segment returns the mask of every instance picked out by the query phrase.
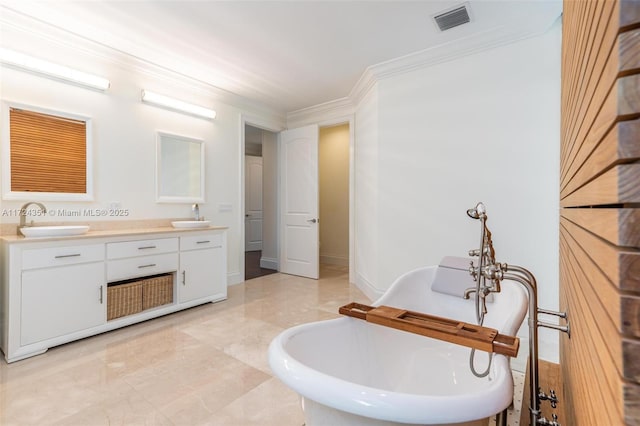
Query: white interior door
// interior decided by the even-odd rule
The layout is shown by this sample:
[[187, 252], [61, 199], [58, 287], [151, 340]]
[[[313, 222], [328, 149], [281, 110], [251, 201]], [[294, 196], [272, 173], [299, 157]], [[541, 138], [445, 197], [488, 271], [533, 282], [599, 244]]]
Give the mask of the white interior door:
[[263, 202], [262, 198], [263, 168], [263, 164], [262, 157], [245, 155], [245, 251], [255, 251], [262, 250]]
[[319, 236], [318, 213], [318, 125], [304, 127], [280, 132], [280, 186], [281, 190], [280, 209], [280, 228], [281, 232], [280, 263], [280, 272], [317, 279], [319, 275], [319, 247], [318, 240]]

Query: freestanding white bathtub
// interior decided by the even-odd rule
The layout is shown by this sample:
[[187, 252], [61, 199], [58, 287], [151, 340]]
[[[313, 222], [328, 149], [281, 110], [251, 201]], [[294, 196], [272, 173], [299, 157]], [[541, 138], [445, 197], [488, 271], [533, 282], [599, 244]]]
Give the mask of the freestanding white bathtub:
[[[430, 425], [453, 424], [486, 426], [488, 418], [508, 407], [513, 399], [513, 382], [508, 357], [494, 354], [489, 376], [476, 378], [469, 369], [469, 348], [381, 326], [350, 317], [336, 319], [305, 324], [285, 330], [272, 341], [269, 348], [269, 363], [276, 376], [301, 395], [306, 426], [374, 425], [381, 426], [408, 424]], [[432, 291], [431, 286], [437, 267], [433, 266], [415, 270], [400, 277], [374, 305], [386, 305], [441, 316], [475, 324], [474, 296], [468, 299]], [[503, 281], [502, 290], [489, 305], [483, 326], [494, 328], [503, 334], [515, 335], [526, 314], [527, 294], [518, 284]], [[489, 357], [485, 352], [476, 351], [475, 360], [476, 371], [486, 370]]]

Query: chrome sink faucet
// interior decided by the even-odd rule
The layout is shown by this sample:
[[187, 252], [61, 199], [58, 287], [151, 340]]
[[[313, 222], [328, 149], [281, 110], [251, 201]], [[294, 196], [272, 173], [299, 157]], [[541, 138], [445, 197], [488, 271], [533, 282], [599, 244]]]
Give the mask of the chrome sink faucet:
[[192, 210], [194, 213], [194, 217], [196, 221], [200, 221], [201, 220], [200, 217], [199, 206], [197, 203], [192, 205]]
[[18, 232], [19, 232], [19, 228], [29, 226], [33, 226], [33, 221], [31, 221], [31, 223], [27, 225], [26, 223], [27, 213], [28, 212], [27, 208], [31, 205], [36, 205], [41, 209], [42, 213], [42, 214], [46, 214], [47, 210], [45, 206], [41, 203], [37, 202], [26, 202], [20, 209], [19, 216], [20, 214], [20, 223], [18, 228]]

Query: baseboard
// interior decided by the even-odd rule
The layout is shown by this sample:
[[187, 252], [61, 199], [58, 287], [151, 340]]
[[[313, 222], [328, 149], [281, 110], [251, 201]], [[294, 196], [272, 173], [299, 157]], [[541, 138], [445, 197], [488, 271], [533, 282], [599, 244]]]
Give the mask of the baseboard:
[[260, 267], [262, 268], [274, 270], [279, 270], [279, 266], [278, 259], [273, 258], [261, 257], [260, 262]]
[[245, 281], [240, 273], [241, 272], [232, 272], [227, 274], [227, 285], [229, 286], [239, 284]]
[[326, 264], [344, 266], [349, 266], [349, 261], [348, 257], [341, 256], [327, 255], [320, 255], [319, 260], [321, 264]]
[[356, 272], [356, 280], [355, 284], [372, 302], [378, 299], [385, 292], [376, 288], [364, 277], [360, 274]]

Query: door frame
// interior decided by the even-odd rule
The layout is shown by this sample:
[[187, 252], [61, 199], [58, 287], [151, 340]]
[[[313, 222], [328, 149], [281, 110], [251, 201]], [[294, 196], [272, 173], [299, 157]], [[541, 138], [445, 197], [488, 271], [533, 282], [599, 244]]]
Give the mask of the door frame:
[[[243, 282], [245, 274], [245, 236], [244, 225], [245, 203], [245, 169], [244, 164], [245, 142], [245, 124], [277, 134], [277, 153], [278, 159], [280, 154], [280, 132], [288, 129], [280, 123], [247, 114], [240, 114], [240, 131], [239, 164], [241, 172], [239, 178], [241, 191], [240, 198], [240, 207], [236, 220], [240, 231], [239, 240], [239, 263], [240, 267], [238, 283]], [[356, 248], [355, 243], [355, 236], [357, 231], [355, 221], [355, 195], [356, 191], [355, 182], [355, 114], [348, 114], [330, 119], [296, 125], [297, 128], [309, 124], [317, 124], [319, 128], [345, 124], [349, 124], [349, 272], [348, 277], [350, 283], [355, 283], [356, 264], [355, 259]], [[280, 253], [280, 220], [276, 220], [277, 252]], [[277, 183], [278, 200], [277, 205], [277, 217], [280, 217], [280, 199], [281, 191], [279, 177]]]
[[344, 116], [318, 122], [318, 128], [329, 127], [345, 124], [349, 124], [349, 275], [349, 282], [355, 285], [355, 250], [356, 252], [355, 241], [356, 230], [355, 221], [355, 143], [355, 114], [349, 114]]
[[[279, 158], [279, 133], [286, 128], [279, 122], [274, 121], [247, 114], [240, 114], [240, 133], [239, 156], [239, 164], [240, 174], [239, 178], [240, 196], [239, 203], [240, 207], [236, 219], [239, 231], [239, 275], [238, 280], [233, 284], [244, 282], [245, 272], [245, 231], [244, 227], [245, 211], [245, 177], [245, 150], [246, 146], [245, 141], [245, 125], [248, 125], [277, 134], [277, 141], [276, 145], [277, 155]], [[279, 221], [276, 221], [276, 238], [277, 254], [280, 249], [279, 226]], [[277, 218], [280, 214], [280, 208], [277, 204]], [[278, 198], [280, 192], [278, 180], [277, 186]]]

